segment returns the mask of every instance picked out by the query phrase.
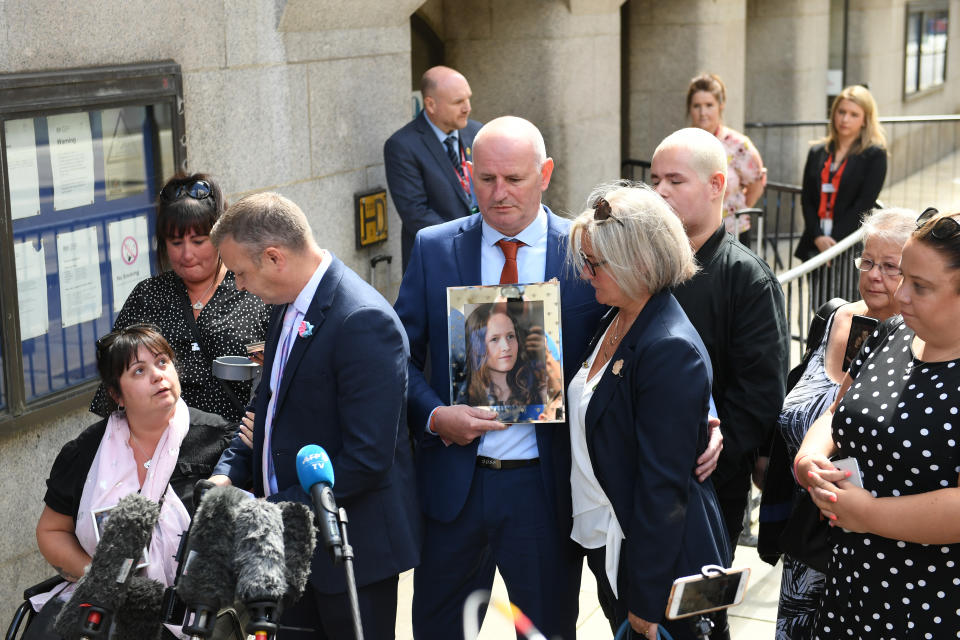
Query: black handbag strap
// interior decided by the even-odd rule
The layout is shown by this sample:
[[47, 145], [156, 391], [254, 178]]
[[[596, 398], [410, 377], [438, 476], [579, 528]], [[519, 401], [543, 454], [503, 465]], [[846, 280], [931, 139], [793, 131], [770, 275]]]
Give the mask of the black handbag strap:
[[[193, 308], [185, 288], [184, 287], [182, 310], [186, 323], [190, 329], [195, 341], [195, 343], [204, 357], [212, 367], [213, 360], [205, 349], [199, 328], [193, 315]], [[214, 376], [221, 386], [229, 401], [242, 417], [246, 404], [241, 402], [229, 385], [223, 380]]]

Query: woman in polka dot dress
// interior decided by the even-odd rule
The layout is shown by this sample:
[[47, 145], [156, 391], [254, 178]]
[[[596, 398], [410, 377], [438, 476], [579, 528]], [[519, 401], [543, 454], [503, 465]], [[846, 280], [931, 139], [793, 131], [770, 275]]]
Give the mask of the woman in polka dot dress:
[[[956, 447], [960, 431], [960, 222], [929, 209], [918, 220], [918, 228], [904, 247], [901, 264], [903, 278], [896, 294], [903, 315], [886, 321], [867, 342], [842, 385], [836, 403], [812, 426], [795, 459], [797, 475], [832, 526], [833, 551], [825, 594], [815, 623], [814, 638], [960, 638], [960, 601], [957, 596], [960, 579], [960, 448]], [[826, 457], [857, 457], [865, 489], [850, 484], [848, 472], [836, 470]]]
[[[247, 355], [245, 345], [264, 340], [269, 322], [269, 309], [256, 295], [236, 289], [234, 274], [226, 269], [208, 236], [210, 230], [226, 207], [221, 188], [205, 174], [178, 174], [169, 180], [158, 196], [156, 226], [157, 250], [161, 273], [139, 283], [129, 295], [114, 324], [114, 330], [138, 323], [154, 323], [174, 350], [183, 398], [188, 406], [220, 415], [231, 421], [239, 421], [251, 390], [251, 382], [219, 381], [212, 374], [212, 359], [225, 355]], [[106, 417], [109, 412], [102, 384], [89, 407], [91, 412]], [[188, 315], [193, 315], [196, 332], [188, 322]]]

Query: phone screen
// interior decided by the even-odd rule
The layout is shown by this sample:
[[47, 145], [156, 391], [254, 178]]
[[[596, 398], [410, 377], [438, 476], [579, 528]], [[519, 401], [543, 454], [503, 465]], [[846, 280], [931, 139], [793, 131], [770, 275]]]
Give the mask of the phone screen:
[[848, 371], [853, 360], [856, 356], [866, 338], [875, 330], [880, 322], [876, 319], [860, 315], [854, 315], [852, 318], [850, 331], [846, 347], [842, 368], [844, 372]]
[[730, 606], [735, 604], [741, 580], [746, 574], [742, 572], [736, 573], [685, 583], [675, 617], [679, 617]]

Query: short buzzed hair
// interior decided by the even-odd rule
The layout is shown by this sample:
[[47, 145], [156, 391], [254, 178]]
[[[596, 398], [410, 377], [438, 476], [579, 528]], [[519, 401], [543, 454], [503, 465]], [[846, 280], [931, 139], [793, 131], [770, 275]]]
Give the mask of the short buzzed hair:
[[661, 150], [677, 148], [686, 150], [689, 154], [690, 168], [697, 174], [701, 181], [706, 182], [715, 173], [720, 172], [727, 176], [727, 154], [722, 144], [716, 136], [704, 130], [693, 127], [688, 127], [677, 131], [669, 135], [659, 144], [654, 152], [655, 157]]
[[272, 192], [264, 192], [246, 196], [228, 208], [211, 230], [210, 239], [216, 247], [228, 236], [247, 249], [249, 256], [254, 263], [259, 265], [260, 256], [267, 247], [284, 247], [296, 253], [304, 251], [312, 242], [312, 232], [305, 215], [295, 203], [280, 194]]
[[515, 138], [526, 138], [532, 143], [537, 162], [538, 169], [542, 167], [547, 158], [544, 139], [538, 128], [531, 122], [523, 118], [515, 116], [502, 116], [490, 121], [481, 127], [474, 138], [474, 157], [478, 147], [482, 146], [483, 139], [490, 135], [506, 133]]

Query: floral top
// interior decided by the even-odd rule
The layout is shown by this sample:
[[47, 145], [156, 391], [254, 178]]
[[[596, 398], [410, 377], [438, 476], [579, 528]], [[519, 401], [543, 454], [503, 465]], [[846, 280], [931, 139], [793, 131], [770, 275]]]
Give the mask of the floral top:
[[[724, 216], [732, 220], [733, 213], [748, 206], [742, 188], [764, 179], [763, 163], [759, 152], [747, 136], [725, 126], [721, 125], [717, 132], [717, 136], [726, 151], [728, 164], [726, 192], [724, 198]], [[740, 225], [740, 232], [749, 229], [749, 218], [744, 217]]]

